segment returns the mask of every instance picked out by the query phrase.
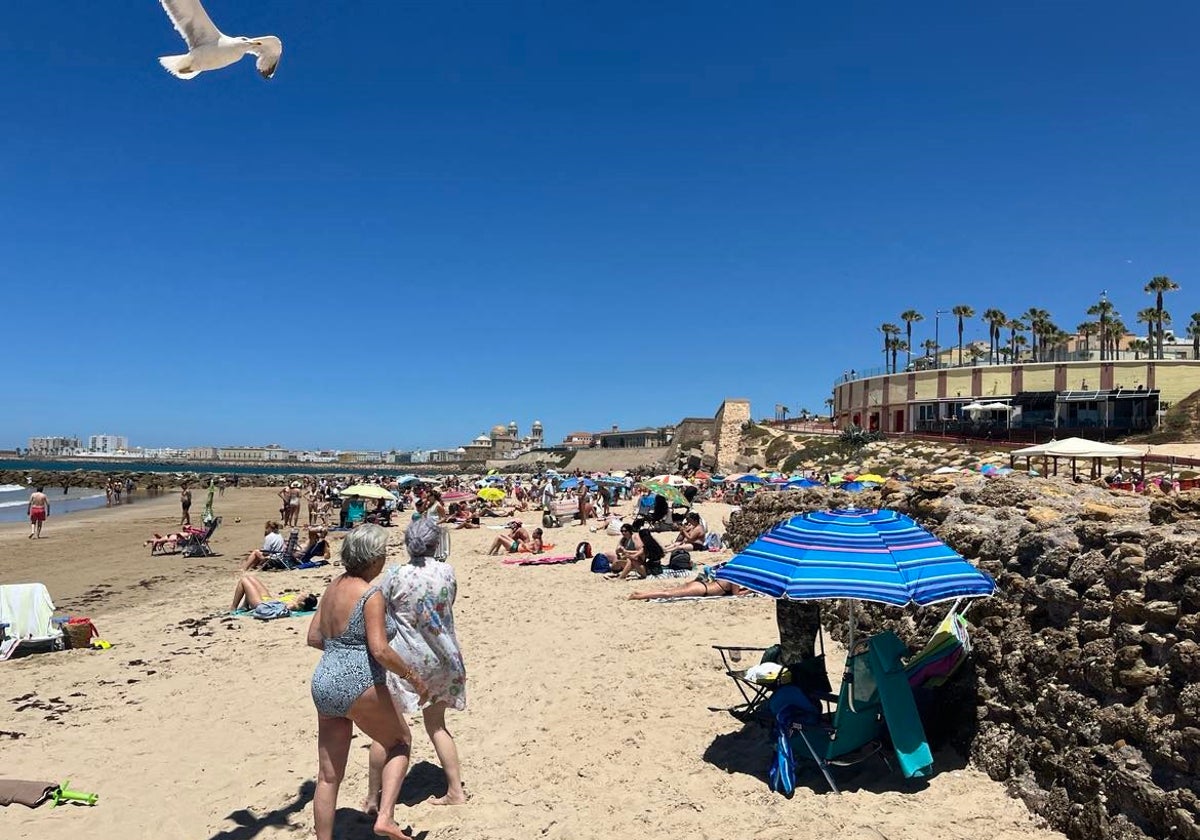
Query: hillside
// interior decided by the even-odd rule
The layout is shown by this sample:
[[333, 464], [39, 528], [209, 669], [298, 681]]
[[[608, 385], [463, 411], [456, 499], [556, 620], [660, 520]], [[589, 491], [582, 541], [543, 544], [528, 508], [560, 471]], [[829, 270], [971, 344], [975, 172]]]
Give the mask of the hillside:
[[1200, 391], [1196, 391], [1172, 406], [1167, 412], [1158, 430], [1152, 433], [1129, 438], [1126, 442], [1131, 444], [1135, 443], [1154, 444], [1191, 443], [1200, 440]]

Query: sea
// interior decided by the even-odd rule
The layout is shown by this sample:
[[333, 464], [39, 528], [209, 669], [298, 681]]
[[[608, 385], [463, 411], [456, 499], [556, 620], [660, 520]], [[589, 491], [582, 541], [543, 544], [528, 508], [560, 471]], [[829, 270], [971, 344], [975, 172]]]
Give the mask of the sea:
[[[45, 487], [44, 489], [50, 501], [50, 511], [51, 523], [56, 515], [102, 507], [106, 504], [105, 494], [95, 488], [71, 488], [64, 494], [61, 487]], [[18, 484], [0, 484], [0, 523], [19, 521], [27, 521], [27, 507], [29, 496], [35, 489]]]

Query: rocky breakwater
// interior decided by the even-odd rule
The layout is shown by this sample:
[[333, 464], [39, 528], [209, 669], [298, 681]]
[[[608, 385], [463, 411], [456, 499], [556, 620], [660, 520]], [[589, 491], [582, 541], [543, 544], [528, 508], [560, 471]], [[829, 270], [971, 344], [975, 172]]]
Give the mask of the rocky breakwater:
[[[200, 473], [184, 470], [174, 473], [129, 470], [125, 471], [106, 471], [78, 469], [67, 471], [23, 470], [10, 470], [0, 471], [0, 484], [13, 484], [31, 487], [60, 488], [64, 487], [103, 488], [106, 483], [115, 479], [123, 482], [130, 477], [140, 491], [159, 489], [176, 489], [185, 481], [194, 488], [207, 486], [209, 479], [219, 476], [219, 473]], [[282, 486], [293, 480], [304, 480], [311, 477], [299, 475], [291, 476], [255, 474], [238, 475], [239, 487], [267, 487]]]
[[[761, 495], [730, 519], [729, 537], [736, 547], [794, 513], [827, 507], [880, 505], [907, 513], [996, 578], [997, 596], [978, 601], [969, 609], [974, 647], [969, 665], [942, 698], [947, 720], [956, 721], [956, 739], [975, 765], [1004, 783], [1036, 813], [1072, 838], [1200, 838], [1200, 493], [1135, 495], [1065, 481], [1016, 475], [997, 479], [962, 476], [926, 476], [910, 483], [888, 482], [878, 493], [850, 495], [822, 490]], [[860, 626], [868, 630], [892, 629], [916, 650], [926, 641], [944, 610], [867, 607], [859, 611]], [[844, 605], [825, 612], [833, 635], [844, 635]]]

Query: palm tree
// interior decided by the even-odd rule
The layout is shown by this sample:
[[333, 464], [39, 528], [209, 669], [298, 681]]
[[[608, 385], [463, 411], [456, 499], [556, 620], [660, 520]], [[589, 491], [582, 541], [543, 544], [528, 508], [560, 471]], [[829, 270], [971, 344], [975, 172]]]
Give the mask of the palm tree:
[[829, 413], [831, 421], [833, 416], [834, 400], [831, 396], [827, 398], [825, 398], [824, 403]]
[[974, 317], [975, 313], [974, 309], [968, 305], [957, 305], [952, 308], [952, 312], [957, 318], [958, 348], [959, 366], [962, 366], [963, 362], [962, 358], [963, 354], [963, 324], [964, 318], [969, 318]]
[[1140, 338], [1130, 341], [1129, 346], [1129, 350], [1133, 351], [1135, 361], [1140, 359], [1140, 354], [1143, 352], [1149, 353], [1151, 346], [1149, 342]]
[[1004, 326], [1010, 330], [1010, 359], [1015, 361], [1017, 357], [1017, 353], [1016, 349], [1018, 332], [1023, 331], [1025, 327], [1024, 323], [1018, 319], [1010, 319]]
[[973, 365], [978, 363], [979, 359], [989, 354], [981, 348], [977, 343], [972, 343], [968, 348], [967, 352]]
[[1034, 361], [1039, 361], [1041, 356], [1039, 339], [1046, 332], [1045, 327], [1048, 322], [1050, 315], [1048, 311], [1032, 307], [1021, 316], [1028, 323], [1031, 336], [1031, 356]]
[[1007, 321], [1007, 316], [1000, 309], [990, 308], [983, 313], [982, 318], [989, 326], [989, 353], [992, 365], [996, 363], [995, 359], [1001, 340], [1001, 332]]
[[1020, 348], [1027, 346], [1028, 340], [1024, 334], [1015, 334], [1012, 340], [1013, 344], [1013, 352], [1014, 360], [1019, 359]]
[[1119, 346], [1122, 339], [1128, 331], [1122, 319], [1117, 315], [1119, 314], [1114, 311], [1111, 318], [1106, 325], [1107, 333], [1107, 340], [1109, 348], [1108, 358], [1111, 360], [1119, 359], [1120, 355]]
[[892, 373], [897, 373], [897, 353], [909, 350], [907, 342], [897, 337], [889, 338], [889, 346], [891, 353], [891, 363]]
[[1200, 312], [1195, 312], [1190, 317], [1190, 322], [1187, 327], [1187, 336], [1192, 339], [1193, 345], [1193, 360], [1200, 359]]
[[902, 312], [900, 316], [901, 320], [905, 322], [906, 334], [906, 342], [908, 346], [908, 355], [907, 364], [911, 367], [911, 348], [913, 347], [912, 338], [912, 324], [923, 320], [923, 314], [913, 309]]
[[1090, 344], [1091, 336], [1099, 334], [1099, 324], [1096, 322], [1086, 321], [1080, 323], [1076, 328], [1076, 332], [1083, 340], [1083, 349], [1090, 354]]
[[1155, 293], [1155, 309], [1159, 314], [1157, 325], [1157, 358], [1163, 358], [1163, 324], [1165, 320], [1161, 317], [1164, 313], [1163, 304], [1163, 297], [1164, 293], [1176, 290], [1180, 287], [1167, 276], [1154, 276], [1144, 288], [1145, 293]]
[[1088, 308], [1087, 315], [1098, 316], [1098, 333], [1100, 341], [1100, 360], [1103, 361], [1110, 357], [1106, 356], [1107, 340], [1109, 336], [1108, 324], [1111, 319], [1117, 315], [1114, 305], [1107, 298], [1106, 294], [1102, 293], [1101, 299], [1095, 304]]
[[930, 358], [933, 352], [938, 349], [937, 342], [933, 339], [927, 339], [922, 342], [922, 347], [925, 351], [926, 358]]
[[1158, 310], [1153, 307], [1147, 307], [1138, 311], [1136, 318], [1138, 324], [1147, 324], [1147, 339], [1152, 349], [1157, 346], [1156, 337], [1156, 327], [1159, 314]]
[[900, 329], [897, 325], [890, 323], [883, 323], [879, 328], [884, 337], [883, 340], [883, 351], [885, 358], [885, 372], [892, 372], [888, 370], [888, 355], [891, 348], [889, 343], [894, 337], [899, 335]]

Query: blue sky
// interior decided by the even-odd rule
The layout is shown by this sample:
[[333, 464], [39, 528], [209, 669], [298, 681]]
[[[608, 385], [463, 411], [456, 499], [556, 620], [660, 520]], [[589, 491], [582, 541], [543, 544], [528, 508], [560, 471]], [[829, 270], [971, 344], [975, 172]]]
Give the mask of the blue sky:
[[[155, 0], [117, 3], [6, 4], [0, 32], [0, 152], [2, 277], [10, 341], [0, 445], [22, 445], [29, 434], [125, 433], [136, 446], [275, 442], [298, 447], [410, 447], [460, 444], [496, 422], [542, 420], [552, 440], [574, 429], [657, 424], [714, 412], [723, 396], [748, 396], [761, 416], [777, 402], [818, 410], [842, 369], [879, 364], [877, 325], [910, 306], [931, 313], [961, 303], [1016, 312], [1038, 305], [1070, 329], [1105, 288], [1128, 320], [1151, 300], [1140, 289], [1153, 274], [1170, 274], [1183, 288], [1167, 300], [1178, 323], [1200, 307], [1197, 272], [1200, 212], [1200, 58], [1196, 4], [1012, 3], [981, 10], [964, 3], [901, 3], [345, 2], [207, 0], [210, 15], [228, 34], [279, 34], [286, 48], [275, 80], [261, 81], [250, 61], [186, 82], [167, 76], [155, 59], [183, 48]], [[966, 336], [987, 336], [978, 320]]]

